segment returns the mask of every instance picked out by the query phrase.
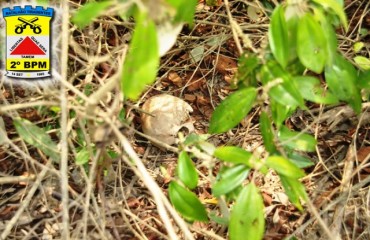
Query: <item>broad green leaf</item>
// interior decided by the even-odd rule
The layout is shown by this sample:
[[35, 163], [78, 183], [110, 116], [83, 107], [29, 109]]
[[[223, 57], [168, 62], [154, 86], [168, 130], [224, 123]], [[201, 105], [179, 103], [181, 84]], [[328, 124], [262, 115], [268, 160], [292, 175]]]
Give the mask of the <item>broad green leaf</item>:
[[221, 173], [220, 173], [218, 177], [220, 178], [212, 187], [212, 192], [213, 196], [217, 197], [226, 193], [230, 192], [241, 185], [244, 180], [245, 180], [249, 173], [250, 168], [248, 166], [242, 165], [238, 165], [233, 167], [232, 167]]
[[254, 103], [257, 93], [256, 88], [247, 88], [238, 90], [230, 95], [225, 99], [221, 103], [215, 110], [212, 115], [210, 122], [209, 133], [221, 133], [226, 131], [234, 127], [248, 114], [252, 107]]
[[328, 20], [328, 15], [323, 12], [321, 8], [314, 8], [314, 14], [315, 16], [319, 21], [321, 25], [322, 29], [325, 33], [324, 38], [325, 36], [327, 48], [327, 55], [326, 66], [332, 66], [335, 57], [337, 52], [338, 43], [336, 33], [332, 25]]
[[287, 23], [285, 19], [284, 10], [282, 5], [278, 5], [273, 12], [271, 18], [268, 34], [270, 47], [273, 54], [276, 59], [280, 65], [284, 68], [288, 65], [289, 53], [290, 45], [288, 37]]
[[280, 175], [282, 175], [291, 178], [295, 178], [297, 179], [305, 176], [305, 173], [293, 163], [291, 162], [287, 159], [281, 156], [269, 156], [266, 161], [266, 165], [273, 169]]
[[166, 0], [167, 4], [168, 3], [175, 8], [176, 12], [176, 14], [175, 19], [174, 17], [175, 22], [185, 22], [189, 24], [192, 24], [196, 8], [196, 6], [198, 2], [197, 0]]
[[344, 5], [344, 0], [334, 0], [339, 4], [340, 4], [341, 7], [345, 6]]
[[360, 73], [358, 78], [358, 82], [357, 84], [360, 89], [368, 89], [369, 91], [370, 87], [370, 70], [365, 71], [361, 72]]
[[191, 192], [177, 183], [172, 181], [169, 185], [168, 194], [169, 192], [169, 197], [176, 210], [185, 218], [190, 221], [208, 221], [207, 213], [204, 206], [202, 204], [195, 194]]
[[31, 122], [25, 119], [17, 118], [13, 122], [17, 132], [22, 139], [29, 144], [39, 149], [54, 161], [58, 163], [60, 160], [60, 156], [57, 145], [46, 132], [45, 130], [37, 126]]
[[97, 2], [89, 2], [84, 4], [72, 17], [71, 21], [75, 24], [80, 28], [83, 28], [90, 24], [94, 19], [100, 15], [110, 6], [115, 2], [113, 1], [101, 1]]
[[277, 151], [275, 146], [274, 139], [274, 135], [272, 131], [272, 127], [271, 122], [266, 112], [262, 112], [259, 119], [261, 135], [262, 135], [264, 145], [267, 151], [271, 154], [275, 153]]
[[189, 189], [193, 189], [197, 186], [198, 182], [198, 175], [195, 167], [194, 164], [188, 154], [184, 151], [180, 152], [178, 161], [177, 172], [179, 178]]
[[357, 73], [353, 65], [349, 62], [343, 57], [339, 54], [337, 54], [334, 61], [333, 66], [325, 68], [325, 78], [330, 90], [341, 100], [347, 101], [355, 111], [357, 113], [361, 113], [361, 96], [360, 91], [357, 87], [356, 81], [357, 79]]
[[317, 143], [316, 139], [312, 136], [308, 134], [289, 130], [286, 126], [282, 126], [278, 134], [278, 137], [281, 142], [281, 144], [287, 147], [295, 150], [304, 151], [315, 151], [315, 148]]
[[159, 56], [158, 47], [155, 24], [147, 15], [142, 12], [135, 18], [136, 22], [136, 26], [133, 35], [128, 53], [124, 63], [121, 81], [121, 86], [125, 96], [133, 100], [137, 99], [145, 88], [155, 80], [159, 63]]
[[325, 9], [327, 9], [329, 8], [334, 11], [334, 13], [338, 16], [342, 23], [345, 29], [348, 30], [348, 26], [347, 19], [343, 6], [344, 5], [342, 0], [312, 0], [318, 4], [322, 5]]
[[308, 13], [301, 17], [298, 24], [297, 41], [297, 53], [300, 60], [304, 66], [316, 73], [320, 73], [323, 71], [327, 58], [327, 44], [324, 31], [321, 26], [314, 18], [312, 14]]
[[325, 90], [323, 86], [321, 86], [320, 82], [317, 78], [310, 76], [296, 76], [298, 77], [293, 77], [293, 81], [294, 81], [301, 94], [305, 99], [316, 103], [323, 104], [335, 104], [339, 102], [338, 98], [330, 92], [326, 90]]
[[357, 56], [352, 60], [354, 60], [357, 65], [358, 65], [360, 69], [365, 70], [370, 70], [370, 59], [362, 56]]
[[223, 161], [224, 161], [236, 164], [243, 164], [248, 166], [251, 167], [250, 158], [252, 157], [252, 153], [249, 152], [241, 148], [234, 146], [222, 146], [224, 147], [219, 147], [215, 150], [214, 155], [216, 157]]
[[314, 162], [308, 158], [305, 157], [295, 152], [291, 152], [293, 153], [288, 154], [289, 160], [294, 163], [297, 167], [302, 168], [306, 168], [314, 165]]
[[231, 211], [230, 221], [229, 228], [229, 236], [230, 240], [259, 240], [263, 238], [265, 228], [264, 211], [264, 207], [263, 200], [257, 188], [253, 183], [250, 183], [246, 186], [245, 186], [239, 195], [234, 206]]
[[286, 176], [280, 175], [279, 176], [286, 193], [288, 196], [290, 201], [301, 211], [303, 210], [300, 200], [300, 199], [305, 200], [308, 198], [305, 189], [304, 185], [297, 179], [295, 178], [290, 178]]
[[[292, 63], [288, 65], [292, 65], [298, 63], [300, 61], [296, 61], [292, 62], [297, 58], [297, 49], [296, 51], [297, 45], [297, 34], [298, 20], [299, 20], [298, 16], [297, 11], [300, 8], [296, 5], [292, 5], [288, 4], [285, 10], [285, 14], [287, 25], [288, 33], [288, 37], [289, 47], [288, 62]], [[293, 72], [288, 71], [291, 73]]]
[[[293, 62], [292, 62], [287, 66], [286, 71], [289, 72], [291, 76], [299, 75], [303, 75], [306, 70], [306, 67], [299, 61], [297, 57], [296, 57]], [[295, 49], [295, 55], [296, 53], [296, 47]]]
[[[291, 78], [289, 74], [285, 71], [276, 62], [270, 61], [261, 68], [261, 80], [264, 85], [264, 87], [269, 89], [268, 93], [271, 98], [284, 105], [294, 107], [299, 106], [305, 108], [303, 99]], [[278, 83], [273, 86], [268, 86], [273, 82], [279, 80], [283, 82]]]
[[83, 148], [77, 152], [75, 162], [78, 165], [83, 165], [89, 162], [90, 156], [90, 155], [87, 149], [85, 148]]

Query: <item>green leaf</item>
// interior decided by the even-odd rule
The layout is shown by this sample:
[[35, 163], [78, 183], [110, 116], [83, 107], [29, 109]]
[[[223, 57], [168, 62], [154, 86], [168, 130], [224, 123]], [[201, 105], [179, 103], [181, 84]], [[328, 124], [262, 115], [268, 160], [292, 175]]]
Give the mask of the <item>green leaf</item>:
[[186, 151], [181, 151], [179, 155], [177, 170], [177, 173], [179, 178], [189, 189], [193, 189], [197, 186], [198, 182], [198, 175], [195, 167], [194, 164], [189, 156]]
[[241, 89], [233, 93], [223, 100], [219, 106], [215, 110], [212, 115], [210, 122], [209, 133], [221, 133], [226, 131], [234, 127], [248, 114], [252, 107], [256, 97], [257, 93], [256, 88], [244, 88], [246, 89]]
[[288, 196], [290, 201], [301, 211], [303, 210], [300, 200], [300, 198], [304, 200], [308, 199], [305, 189], [304, 185], [297, 179], [295, 178], [290, 178], [286, 176], [280, 175], [279, 176], [286, 193]]
[[135, 100], [139, 97], [143, 90], [145, 90], [146, 86], [154, 82], [156, 77], [157, 71], [159, 64], [159, 56], [158, 47], [155, 24], [147, 15], [142, 12], [135, 18], [136, 22], [136, 25], [131, 42], [129, 51], [124, 63], [121, 84], [122, 90], [127, 98]]
[[344, 0], [334, 0], [339, 4], [340, 4], [341, 7], [345, 6], [344, 5]]
[[366, 28], [360, 28], [359, 30], [359, 34], [361, 38], [364, 38], [370, 34], [370, 31]]
[[223, 161], [224, 161], [236, 164], [243, 164], [247, 166], [251, 167], [250, 158], [252, 157], [252, 153], [238, 147], [232, 146], [222, 146], [224, 147], [219, 147], [215, 150], [214, 155], [216, 157]]
[[118, 115], [118, 119], [120, 122], [124, 122], [128, 121], [126, 119], [126, 112], [125, 108], [122, 108], [119, 113]]
[[17, 132], [22, 139], [29, 144], [39, 149], [49, 157], [55, 162], [59, 163], [60, 159], [60, 154], [59, 154], [57, 145], [45, 131], [29, 121], [21, 118], [16, 118], [13, 122]]
[[325, 9], [329, 9], [328, 8], [332, 9], [337, 16], [338, 16], [342, 23], [346, 31], [348, 30], [348, 26], [346, 14], [345, 14], [343, 6], [344, 5], [342, 0], [340, 0], [340, 2], [337, 0], [312, 0], [318, 4], [322, 5]]
[[293, 163], [291, 162], [287, 159], [281, 156], [269, 156], [266, 161], [266, 165], [273, 169], [280, 175], [282, 175], [291, 178], [295, 178], [297, 179], [305, 176], [305, 173]]
[[271, 154], [276, 152], [277, 151], [275, 146], [274, 139], [274, 135], [272, 131], [272, 125], [270, 120], [266, 112], [262, 112], [259, 119], [261, 135], [262, 135], [264, 145], [267, 151]]
[[357, 82], [356, 84], [357, 77], [357, 73], [353, 65], [349, 62], [343, 57], [339, 54], [337, 54], [334, 61], [333, 66], [325, 68], [325, 78], [330, 90], [341, 100], [347, 101], [355, 111], [357, 113], [361, 113], [361, 105], [362, 103], [360, 91], [357, 87]]
[[359, 88], [362, 89], [370, 89], [370, 70], [368, 70], [366, 71], [360, 72], [358, 80], [358, 84], [357, 82]]
[[300, 60], [304, 66], [316, 73], [320, 73], [323, 71], [327, 58], [327, 44], [324, 31], [321, 26], [314, 18], [311, 13], [307, 13], [303, 16], [302, 16], [298, 23], [297, 42], [297, 53]]
[[191, 192], [177, 183], [172, 181], [169, 185], [169, 191], [168, 189], [169, 197], [171, 202], [174, 206], [177, 211], [185, 218], [190, 221], [208, 221], [207, 213], [204, 206], [202, 204], [195, 194]]
[[257, 82], [255, 79], [255, 74], [253, 74], [259, 65], [259, 60], [257, 56], [258, 55], [251, 54], [247, 54], [249, 55], [242, 55], [238, 60], [238, 69], [237, 76], [238, 82], [243, 82], [243, 84], [247, 87], [251, 87], [251, 86], [255, 87], [257, 86]]
[[211, 220], [212, 221], [222, 225], [227, 226], [229, 225], [229, 219], [226, 217], [220, 217], [215, 214], [215, 213], [211, 213], [210, 212], [209, 217]]
[[82, 148], [81, 150], [77, 152], [75, 163], [78, 165], [83, 165], [89, 162], [90, 156], [90, 155], [87, 149], [86, 148]]
[[[299, 61], [295, 61], [297, 57], [297, 32], [298, 22], [299, 18], [297, 13], [298, 13], [299, 6], [297, 5], [288, 4], [285, 10], [286, 24], [287, 22], [288, 40], [289, 45], [288, 47], [289, 51], [288, 56], [289, 68], [293, 65], [300, 63]], [[292, 74], [291, 70], [289, 72]]]
[[293, 153], [288, 154], [289, 160], [297, 166], [297, 167], [302, 168], [306, 168], [314, 165], [314, 162], [312, 160], [305, 157], [295, 152], [291, 152]]
[[364, 42], [355, 42], [353, 46], [353, 49], [355, 53], [359, 53], [364, 47], [365, 46]]
[[183, 144], [188, 146], [195, 145], [199, 144], [206, 141], [208, 139], [209, 135], [210, 134], [203, 134], [189, 133], [191, 134], [187, 135], [185, 141], [184, 140]]
[[317, 103], [322, 104], [335, 104], [339, 102], [338, 98], [330, 92], [326, 90], [325, 90], [323, 86], [321, 86], [320, 82], [316, 77], [308, 76], [296, 76], [298, 77], [293, 77], [293, 82], [294, 80], [295, 84], [299, 90], [301, 95], [307, 100]]
[[276, 124], [276, 128], [279, 129], [280, 129], [284, 121], [295, 111], [296, 107], [289, 106], [282, 104], [278, 102], [273, 99], [270, 99], [270, 107], [272, 115], [273, 122]]
[[357, 65], [358, 65], [360, 69], [365, 70], [370, 70], [370, 59], [362, 56], [357, 56], [352, 60], [354, 60]]
[[232, 191], [242, 184], [243, 181], [245, 180], [249, 173], [250, 168], [248, 166], [242, 165], [239, 165], [232, 167], [221, 173], [220, 173], [218, 177], [220, 178], [212, 187], [212, 192], [213, 196], [217, 197]]
[[264, 207], [263, 200], [255, 185], [251, 183], [244, 187], [242, 191], [239, 195], [234, 206], [233, 207], [231, 212], [229, 228], [229, 234], [230, 240], [259, 240], [263, 238], [265, 225], [264, 214]]
[[90, 24], [94, 19], [100, 15], [110, 6], [115, 2], [111, 1], [100, 1], [98, 2], [89, 2], [84, 4], [73, 16], [71, 20], [74, 24], [76, 24], [79, 28], [83, 28]]
[[287, 66], [289, 57], [290, 42], [288, 40], [288, 36], [287, 23], [285, 19], [284, 12], [282, 5], [278, 5], [275, 9], [272, 14], [268, 32], [270, 48], [274, 56], [280, 65], [284, 68]]
[[281, 144], [291, 149], [302, 151], [313, 151], [317, 150], [315, 148], [317, 143], [316, 139], [312, 136], [308, 134], [299, 132], [291, 131], [286, 127], [282, 126], [278, 134], [279, 139], [281, 142]]
[[[265, 88], [269, 88], [268, 94], [272, 98], [283, 105], [295, 107], [298, 106], [305, 108], [304, 101], [298, 90], [295, 85], [290, 76], [287, 72], [282, 69], [280, 65], [273, 61], [269, 61], [268, 63], [264, 65], [261, 69], [261, 80], [265, 87]], [[281, 80], [282, 82], [275, 85], [271, 87], [267, 84], [277, 80]]]
[[196, 8], [196, 6], [198, 2], [197, 0], [166, 0], [168, 3], [176, 9], [176, 14], [175, 19], [174, 17], [175, 22], [185, 22], [189, 24], [192, 24]]
[[336, 56], [338, 44], [336, 33], [331, 23], [329, 22], [327, 14], [324, 13], [321, 8], [314, 8], [314, 14], [321, 24], [322, 29], [325, 33], [324, 38], [325, 36], [327, 47], [327, 52], [328, 54], [326, 64], [327, 66], [331, 66], [333, 64], [335, 56]]

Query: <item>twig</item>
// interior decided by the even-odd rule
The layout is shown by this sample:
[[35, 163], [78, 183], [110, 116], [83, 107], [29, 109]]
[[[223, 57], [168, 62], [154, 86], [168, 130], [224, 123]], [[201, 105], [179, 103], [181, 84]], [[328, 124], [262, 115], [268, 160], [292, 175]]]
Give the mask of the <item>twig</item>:
[[327, 236], [327, 239], [331, 240], [335, 240], [338, 238], [332, 237], [336, 235], [334, 233], [330, 231], [328, 227], [324, 221], [321, 217], [319, 212], [318, 212], [316, 208], [313, 204], [310, 199], [307, 199], [307, 205], [310, 211], [315, 217], [321, 227], [324, 231]]
[[229, 19], [232, 32], [235, 43], [237, 48], [240, 55], [242, 55], [243, 52], [241, 44], [238, 38], [238, 36], [237, 32], [235, 28], [235, 24], [236, 24], [232, 16], [230, 9], [229, 2], [228, 0], [224, 0], [227, 13]]
[[[65, 86], [61, 83], [60, 93], [61, 121], [61, 132], [60, 145], [61, 149], [60, 172], [61, 174], [60, 179], [62, 199], [62, 233], [61, 237], [66, 240], [70, 239], [69, 222], [69, 209], [68, 178], [68, 130], [67, 126], [68, 122], [68, 105]], [[67, 79], [68, 54], [69, 38], [69, 6], [68, 1], [62, 1], [62, 7], [63, 11], [62, 18], [62, 28], [61, 59], [61, 79]]]
[[230, 9], [230, 5], [228, 0], [224, 0], [226, 9], [233, 35], [234, 40], [239, 53], [241, 55], [243, 54], [243, 50], [240, 42], [238, 37], [240, 36], [242, 38], [244, 45], [256, 53], [257, 51], [253, 46], [252, 42], [247, 34], [243, 33], [243, 31], [241, 27], [239, 25], [232, 17], [232, 15]]
[[27, 182], [34, 181], [36, 177], [35, 175], [30, 175], [32, 176], [14, 176], [0, 177], [0, 185], [5, 184], [11, 184], [23, 182]]
[[108, 118], [103, 119], [110, 124], [110, 126], [120, 142], [123, 148], [124, 152], [126, 152], [130, 158], [134, 163], [140, 173], [139, 177], [141, 178], [145, 185], [151, 193], [155, 202], [157, 206], [158, 213], [162, 220], [170, 238], [174, 240], [178, 238], [175, 231], [167, 212], [165, 205], [170, 206], [168, 209], [185, 235], [185, 238], [192, 240], [194, 239], [186, 224], [179, 216], [169, 203], [167, 199], [158, 185], [153, 179], [138, 156], [125, 136], [121, 132], [117, 126]]
[[8, 105], [4, 105], [0, 106], [0, 113], [5, 113], [9, 111], [14, 111], [20, 109], [33, 107], [46, 106], [55, 106], [59, 104], [57, 102], [49, 101], [45, 101], [41, 100], [43, 101], [38, 101], [21, 103]]
[[0, 239], [3, 240], [7, 239], [13, 228], [17, 223], [19, 219], [23, 213], [29, 205], [36, 191], [40, 185], [45, 176], [48, 171], [48, 168], [44, 168], [38, 175], [35, 183], [33, 184], [26, 197], [22, 202], [22, 203], [17, 211], [10, 221], [7, 224], [4, 230], [1, 234]]

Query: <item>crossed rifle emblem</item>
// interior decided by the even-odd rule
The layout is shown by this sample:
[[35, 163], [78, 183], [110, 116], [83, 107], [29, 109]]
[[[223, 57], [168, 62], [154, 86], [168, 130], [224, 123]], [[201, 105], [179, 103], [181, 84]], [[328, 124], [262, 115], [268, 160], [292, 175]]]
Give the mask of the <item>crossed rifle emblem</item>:
[[22, 24], [16, 25], [15, 32], [15, 33], [19, 34], [23, 33], [23, 31], [28, 25], [32, 29], [35, 34], [40, 34], [42, 32], [41, 25], [35, 24], [34, 21], [35, 23], [38, 19], [38, 17], [33, 18], [29, 20], [25, 19], [21, 17], [18, 17], [18, 20], [22, 22]]

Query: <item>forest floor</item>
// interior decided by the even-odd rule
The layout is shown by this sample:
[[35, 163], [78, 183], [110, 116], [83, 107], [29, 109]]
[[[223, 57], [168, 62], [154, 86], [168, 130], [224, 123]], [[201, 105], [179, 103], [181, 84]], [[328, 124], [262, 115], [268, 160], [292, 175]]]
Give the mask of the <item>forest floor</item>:
[[[177, 163], [177, 152], [173, 148], [165, 150], [152, 145], [141, 133], [140, 108], [149, 97], [164, 93], [179, 97], [189, 103], [193, 109], [191, 115], [197, 134], [206, 134], [213, 109], [234, 90], [231, 85], [238, 66], [238, 53], [223, 2], [210, 7], [199, 1], [193, 28], [184, 27], [174, 47], [162, 58], [157, 81], [134, 103], [123, 103], [120, 91], [116, 88], [107, 94], [94, 111], [96, 118], [90, 115], [88, 99], [96, 92], [117, 72], [122, 60], [120, 56], [131, 35], [133, 24], [114, 16], [102, 16], [84, 30], [79, 30], [70, 23], [70, 41], [68, 53], [68, 80], [63, 82], [65, 93], [64, 98], [58, 89], [31, 91], [24, 87], [0, 83], [0, 239], [61, 239], [62, 232], [68, 231], [72, 239], [170, 239], [167, 235], [168, 227], [162, 222], [163, 210], [157, 208], [159, 202], [170, 212], [172, 228], [182, 240], [185, 232], [190, 231], [196, 239], [227, 239], [227, 227], [213, 222], [186, 224], [178, 219], [166, 200], [168, 185], [174, 176]], [[318, 142], [317, 151], [306, 155], [314, 164], [304, 169], [307, 175], [302, 180], [316, 211], [298, 211], [288, 200], [276, 175], [271, 171], [265, 176], [255, 176], [256, 183], [262, 193], [265, 206], [266, 228], [264, 239], [328, 239], [327, 233], [339, 234], [342, 239], [370, 239], [370, 108], [368, 103], [364, 103], [363, 112], [359, 117], [345, 104], [327, 107], [311, 104], [308, 111], [299, 110], [284, 123], [296, 131], [305, 130], [313, 134]], [[345, 33], [339, 29], [340, 50], [351, 62], [355, 55], [370, 57], [370, 5], [368, 0], [345, 1], [350, 29]], [[25, 118], [46, 131], [57, 144], [63, 137], [59, 130], [66, 131], [68, 148], [68, 179], [59, 171], [62, 167], [48, 159], [43, 152], [28, 144], [17, 133], [13, 121], [17, 117]], [[244, 33], [248, 34], [255, 48], [266, 45], [270, 9], [258, 1], [230, 1], [232, 15]], [[216, 146], [229, 145], [239, 146], [249, 151], [255, 151], [263, 145], [258, 123], [260, 109], [256, 108], [234, 129], [225, 133], [210, 136], [209, 141]], [[210, 173], [200, 160], [194, 160], [200, 175], [199, 186], [194, 191], [210, 213], [219, 214], [218, 206], [212, 195], [210, 181], [217, 173]], [[122, 149], [122, 136], [128, 141], [145, 168], [133, 164], [128, 149]], [[116, 128], [123, 134], [119, 135], [107, 120], [111, 118], [125, 122], [125, 128]], [[62, 124], [60, 103], [65, 100], [68, 113], [67, 126]], [[90, 161], [86, 164], [78, 164], [77, 160], [82, 158], [77, 153], [81, 148], [85, 148]], [[63, 210], [63, 187], [67, 183], [69, 211]], [[353, 44], [362, 41], [368, 45], [359, 53], [353, 52]], [[69, 5], [71, 12], [78, 8], [83, 1], [70, 0]], [[96, 136], [90, 136], [91, 122]], [[153, 194], [153, 190], [158, 188], [164, 193]], [[68, 223], [63, 216], [67, 211], [69, 216]], [[265, 1], [274, 7], [273, 1]], [[70, 226], [67, 231], [64, 226]]]

